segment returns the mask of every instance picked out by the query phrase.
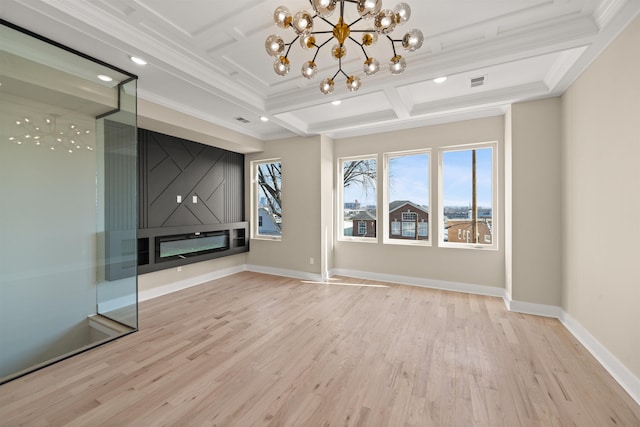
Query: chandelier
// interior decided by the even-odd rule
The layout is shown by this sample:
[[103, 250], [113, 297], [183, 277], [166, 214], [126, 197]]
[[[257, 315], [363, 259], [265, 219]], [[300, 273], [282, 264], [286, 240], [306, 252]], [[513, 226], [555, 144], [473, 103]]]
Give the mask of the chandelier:
[[[289, 52], [297, 40], [304, 50], [316, 51], [312, 59], [304, 63], [301, 68], [302, 76], [308, 79], [314, 78], [318, 70], [316, 59], [320, 50], [335, 39], [331, 49], [331, 56], [338, 61], [338, 69], [332, 77], [325, 78], [320, 84], [320, 91], [324, 94], [331, 94], [334, 89], [336, 77], [341, 74], [346, 78], [347, 89], [352, 92], [357, 91], [361, 85], [361, 78], [355, 75], [348, 75], [343, 69], [343, 60], [347, 55], [346, 41], [352, 42], [357, 50], [361, 50], [365, 59], [363, 69], [364, 75], [371, 76], [380, 70], [380, 61], [367, 53], [367, 49], [374, 45], [380, 38], [386, 38], [390, 43], [393, 55], [389, 61], [389, 70], [394, 76], [405, 71], [407, 64], [405, 58], [396, 52], [396, 44], [400, 43], [405, 51], [412, 52], [420, 48], [425, 40], [422, 32], [417, 29], [411, 29], [400, 39], [393, 39], [391, 35], [397, 26], [405, 24], [410, 18], [411, 10], [408, 4], [400, 3], [393, 9], [382, 9], [382, 0], [309, 0], [314, 12], [302, 10], [292, 15], [287, 7], [281, 6], [274, 11], [274, 20], [277, 26], [284, 29], [291, 27], [297, 36], [288, 44], [279, 35], [273, 34], [267, 37], [265, 47], [268, 54], [275, 57], [274, 70], [280, 76], [286, 76], [290, 70]], [[350, 23], [345, 22], [345, 3], [353, 3], [359, 17]], [[328, 19], [339, 7], [339, 16], [335, 24]], [[322, 30], [318, 27], [327, 27], [323, 23], [328, 24], [327, 30]], [[359, 39], [354, 37], [354, 33], [360, 33]]]
[[27, 117], [14, 121], [19, 130], [19, 134], [9, 137], [9, 141], [18, 145], [23, 145], [31, 144], [37, 147], [45, 147], [53, 151], [57, 150], [61, 150], [72, 153], [82, 150], [94, 151], [93, 146], [85, 140], [92, 132], [87, 129], [81, 129], [75, 124], [71, 122], [62, 127], [58, 122], [58, 115], [54, 114], [50, 114], [42, 119], [41, 124]]

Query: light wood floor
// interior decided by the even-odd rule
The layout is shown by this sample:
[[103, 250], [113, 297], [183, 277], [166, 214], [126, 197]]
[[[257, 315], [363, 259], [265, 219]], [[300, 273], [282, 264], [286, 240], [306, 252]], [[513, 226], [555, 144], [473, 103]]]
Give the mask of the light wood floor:
[[640, 408], [557, 320], [507, 312], [501, 299], [344, 278], [323, 284], [252, 273], [242, 273], [140, 304], [140, 331], [121, 339], [12, 382], [0, 387], [0, 426], [46, 426], [408, 426], [640, 426]]

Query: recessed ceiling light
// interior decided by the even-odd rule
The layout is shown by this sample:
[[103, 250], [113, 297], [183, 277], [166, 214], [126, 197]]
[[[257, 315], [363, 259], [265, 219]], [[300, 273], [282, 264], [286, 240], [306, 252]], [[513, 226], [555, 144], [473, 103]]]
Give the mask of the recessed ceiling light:
[[129, 57], [131, 61], [139, 65], [145, 65], [148, 63], [143, 59], [139, 57], [131, 56]]
[[446, 75], [441, 77], [435, 78], [433, 81], [438, 84], [444, 83], [447, 79]]
[[336, 106], [340, 105], [342, 101], [340, 100], [334, 100], [336, 101], [332, 101], [331, 104], [335, 106]]
[[114, 79], [111, 77], [106, 75], [102, 75], [102, 74], [97, 76], [99, 79], [105, 82], [110, 82]]
[[263, 122], [268, 122], [269, 120], [269, 118], [265, 116], [261, 116], [260, 119]]

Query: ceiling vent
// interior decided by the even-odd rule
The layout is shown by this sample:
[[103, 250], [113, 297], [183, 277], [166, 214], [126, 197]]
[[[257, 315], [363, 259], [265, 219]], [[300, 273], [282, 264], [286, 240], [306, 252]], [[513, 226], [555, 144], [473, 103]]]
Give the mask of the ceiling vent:
[[237, 117], [234, 119], [240, 122], [246, 124], [251, 122], [245, 118], [241, 117]]
[[482, 86], [486, 83], [486, 75], [482, 76], [476, 77], [470, 79], [470, 85], [472, 88]]

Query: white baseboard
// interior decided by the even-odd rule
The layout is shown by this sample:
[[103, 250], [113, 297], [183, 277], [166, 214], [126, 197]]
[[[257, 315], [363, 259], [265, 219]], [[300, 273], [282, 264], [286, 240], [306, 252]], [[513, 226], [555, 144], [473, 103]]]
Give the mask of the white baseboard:
[[183, 280], [162, 286], [146, 290], [140, 292], [138, 297], [140, 301], [144, 301], [184, 289], [202, 284], [207, 282], [225, 277], [234, 274], [245, 271], [245, 264], [214, 271], [206, 274], [193, 277]]
[[637, 377], [594, 337], [576, 320], [563, 310], [561, 310], [562, 313], [559, 319], [562, 323], [571, 333], [596, 359], [634, 400], [640, 405], [640, 378]]
[[322, 281], [323, 279], [322, 275], [313, 273], [302, 272], [294, 270], [283, 269], [263, 266], [253, 265], [245, 265], [245, 271], [249, 271], [254, 272], [279, 276], [294, 278], [303, 280], [316, 281]]
[[526, 314], [536, 315], [545, 317], [560, 318], [563, 311], [560, 307], [557, 306], [541, 304], [512, 300], [505, 296], [504, 301], [507, 308], [510, 311]]
[[464, 283], [446, 281], [406, 276], [402, 276], [361, 271], [346, 269], [332, 269], [329, 276], [337, 275], [376, 281], [409, 285], [428, 288], [445, 290], [461, 292], [480, 295], [504, 298], [506, 291], [502, 288]]

